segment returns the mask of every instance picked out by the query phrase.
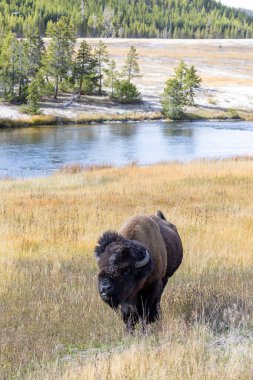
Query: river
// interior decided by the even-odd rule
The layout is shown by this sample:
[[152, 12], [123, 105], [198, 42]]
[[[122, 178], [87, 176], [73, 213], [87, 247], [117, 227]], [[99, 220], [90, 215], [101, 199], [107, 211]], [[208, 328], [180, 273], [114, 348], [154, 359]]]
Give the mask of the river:
[[0, 178], [6, 177], [21, 178], [49, 175], [62, 166], [77, 163], [85, 165], [108, 164], [120, 166], [135, 162], [140, 165], [179, 160], [183, 162], [203, 158], [222, 158], [241, 155], [253, 155], [253, 122], [227, 121], [220, 122], [214, 121], [205, 122], [199, 121], [197, 122], [176, 122], [172, 123], [158, 122], [124, 123], [83, 125], [51, 126], [8, 129], [0, 129]]

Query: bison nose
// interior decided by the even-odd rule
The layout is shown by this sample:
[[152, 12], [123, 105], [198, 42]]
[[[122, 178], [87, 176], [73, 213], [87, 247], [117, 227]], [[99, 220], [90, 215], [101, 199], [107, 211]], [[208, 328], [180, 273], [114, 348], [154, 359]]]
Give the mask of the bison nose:
[[109, 283], [105, 283], [100, 285], [100, 290], [101, 294], [107, 294], [111, 292], [113, 288], [111, 284]]

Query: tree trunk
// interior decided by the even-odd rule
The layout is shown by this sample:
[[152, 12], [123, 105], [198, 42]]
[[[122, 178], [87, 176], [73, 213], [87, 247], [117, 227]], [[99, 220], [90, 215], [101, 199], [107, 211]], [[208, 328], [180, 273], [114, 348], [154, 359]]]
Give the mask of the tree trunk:
[[100, 67], [99, 83], [99, 95], [103, 94], [102, 93], [102, 71]]
[[81, 97], [82, 91], [83, 78], [81, 75], [79, 86], [79, 97]]
[[12, 58], [12, 86], [11, 90], [12, 98], [14, 97], [14, 93], [15, 77], [15, 69], [14, 62], [14, 58]]
[[58, 95], [58, 85], [59, 79], [57, 75], [56, 78], [54, 92], [54, 99], [57, 99]]

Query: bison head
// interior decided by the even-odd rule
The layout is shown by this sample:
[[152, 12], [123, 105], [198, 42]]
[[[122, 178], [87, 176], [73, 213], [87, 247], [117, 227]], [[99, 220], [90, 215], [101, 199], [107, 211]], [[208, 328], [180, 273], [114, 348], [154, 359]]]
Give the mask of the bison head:
[[110, 305], [112, 308], [116, 308], [123, 303], [130, 303], [134, 299], [135, 295], [142, 287], [147, 277], [152, 271], [154, 264], [151, 256], [146, 247], [136, 241], [127, 239], [115, 232], [108, 231], [104, 233], [98, 242], [98, 245], [95, 249], [95, 255], [99, 266], [100, 272], [98, 276], [98, 287], [100, 295], [103, 301]]

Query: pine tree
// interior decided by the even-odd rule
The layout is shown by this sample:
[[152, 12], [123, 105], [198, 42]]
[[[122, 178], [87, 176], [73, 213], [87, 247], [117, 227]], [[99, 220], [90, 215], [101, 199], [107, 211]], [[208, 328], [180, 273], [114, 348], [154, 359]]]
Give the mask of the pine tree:
[[184, 61], [181, 60], [178, 66], [175, 70], [175, 74], [182, 88], [184, 86], [185, 78], [187, 74], [188, 70], [187, 66]]
[[110, 96], [111, 99], [114, 99], [114, 93], [115, 85], [119, 79], [119, 73], [116, 67], [116, 64], [114, 60], [112, 60], [108, 66], [108, 68], [104, 70], [107, 76], [105, 81], [105, 85], [110, 88], [111, 93]]
[[102, 93], [102, 84], [104, 67], [107, 62], [108, 64], [109, 58], [109, 56], [106, 45], [100, 40], [97, 48], [94, 53], [97, 62], [97, 66], [99, 85], [99, 95], [103, 94]]
[[194, 105], [194, 97], [196, 90], [198, 90], [202, 81], [200, 77], [198, 76], [197, 71], [194, 66], [191, 66], [187, 71], [186, 76], [185, 74], [185, 79], [184, 83], [185, 87], [188, 97], [189, 105]]
[[15, 88], [18, 82], [18, 77], [17, 73], [18, 67], [18, 42], [15, 34], [10, 32], [4, 36], [3, 42], [1, 47], [0, 62], [0, 79], [2, 90], [2, 96], [8, 100], [13, 101], [15, 97]]
[[253, 17], [244, 12], [226, 7], [214, 0], [151, 0], [147, 1], [141, 0], [132, 1], [114, 0], [107, 1], [103, 0], [56, 0], [52, 1], [46, 0], [26, 0], [22, 1], [12, 0], [0, 0], [0, 26], [16, 33], [18, 37], [23, 37], [27, 32], [38, 28], [40, 33], [44, 35], [47, 25], [57, 21], [59, 15], [67, 15], [78, 31], [79, 37], [103, 37], [121, 36], [130, 37], [156, 37], [161, 36], [167, 38], [222, 38], [227, 37], [242, 38], [249, 37], [252, 33]]
[[188, 67], [182, 60], [178, 66], [176, 67], [174, 76], [166, 82], [165, 88], [161, 98], [162, 110], [163, 114], [167, 117], [174, 119], [178, 119], [182, 118], [184, 111], [185, 106], [190, 105], [194, 105], [194, 95], [196, 90], [200, 87], [201, 79], [197, 74], [197, 72], [194, 66]]
[[133, 46], [131, 46], [126, 59], [123, 67], [122, 76], [127, 78], [127, 79], [131, 84], [132, 79], [135, 78], [141, 77], [140, 72], [138, 61], [139, 58], [135, 47]]
[[26, 43], [27, 42], [22, 39], [21, 39], [17, 41], [17, 66], [16, 64], [17, 70], [18, 91], [16, 97], [19, 102], [24, 102], [26, 97], [26, 89], [28, 82], [29, 78], [28, 77], [28, 57], [26, 53]]
[[184, 111], [184, 108], [186, 104], [187, 100], [186, 96], [182, 88], [180, 81], [175, 77], [173, 77], [167, 81], [161, 99], [162, 108], [162, 112], [164, 116], [172, 119], [181, 119], [183, 115]]
[[61, 17], [61, 19], [55, 23], [48, 24], [47, 35], [49, 37], [51, 37], [51, 41], [48, 47], [46, 59], [46, 65], [49, 75], [53, 76], [55, 81], [54, 98], [56, 99], [58, 95], [59, 85], [59, 81], [66, 77], [68, 72], [71, 68], [72, 61], [72, 57], [74, 46], [76, 40], [75, 31], [73, 27], [69, 23], [67, 17]]
[[43, 40], [40, 35], [38, 29], [33, 33], [29, 32], [27, 36], [26, 37], [26, 48], [25, 46], [28, 63], [28, 76], [34, 78], [42, 66], [42, 58], [44, 53], [45, 55], [45, 48]]
[[92, 80], [97, 78], [94, 70], [97, 65], [97, 62], [93, 56], [91, 47], [88, 45], [86, 41], [82, 41], [80, 45], [80, 47], [77, 53], [76, 57], [74, 61], [74, 77], [78, 82], [78, 92], [80, 97], [80, 94], [81, 96], [84, 79], [88, 78]]
[[36, 75], [32, 81], [30, 83], [27, 90], [27, 101], [28, 105], [26, 108], [27, 112], [34, 114], [38, 112], [39, 108], [39, 102], [42, 98], [44, 91], [45, 84], [43, 76], [41, 71], [38, 71]]

